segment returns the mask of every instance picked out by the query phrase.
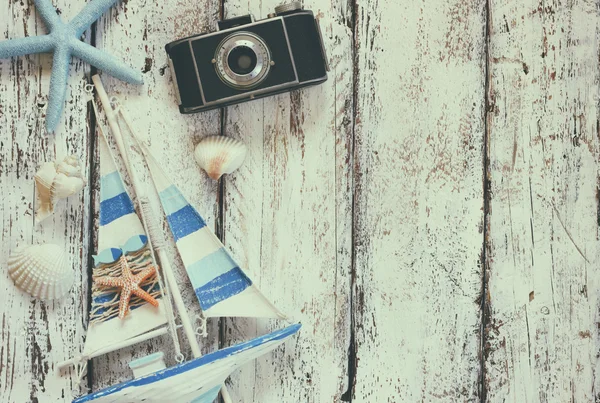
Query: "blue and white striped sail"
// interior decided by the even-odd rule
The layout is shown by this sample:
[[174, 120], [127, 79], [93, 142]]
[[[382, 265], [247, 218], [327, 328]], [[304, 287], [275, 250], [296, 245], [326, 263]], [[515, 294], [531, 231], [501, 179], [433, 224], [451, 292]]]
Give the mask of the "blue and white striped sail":
[[110, 387], [82, 397], [73, 401], [73, 403], [95, 402], [99, 403], [140, 402], [153, 402], [157, 403], [170, 402], [213, 403], [225, 381], [235, 369], [254, 359], [267, 353], [280, 345], [297, 332], [301, 325], [295, 324], [267, 335], [259, 337], [165, 369], [119, 384]]
[[177, 247], [202, 309], [206, 317], [265, 317], [285, 319], [286, 318], [258, 289], [231, 256], [225, 247], [207, 225], [202, 217], [188, 202], [177, 187], [168, 179], [158, 164], [148, 153], [147, 162]]
[[[100, 168], [100, 211], [98, 237], [98, 253], [108, 250], [122, 247], [133, 239], [146, 236], [143, 226], [135, 211], [132, 201], [128, 194], [104, 137], [100, 135], [99, 140]], [[166, 323], [167, 319], [162, 300], [159, 300], [159, 308], [154, 307], [149, 304], [144, 304], [134, 309], [123, 319], [115, 317], [102, 321], [90, 321], [83, 356], [87, 356], [99, 351], [111, 351], [111, 347], [131, 338], [147, 332]], [[92, 312], [97, 312], [109, 296], [96, 297], [92, 299]]]

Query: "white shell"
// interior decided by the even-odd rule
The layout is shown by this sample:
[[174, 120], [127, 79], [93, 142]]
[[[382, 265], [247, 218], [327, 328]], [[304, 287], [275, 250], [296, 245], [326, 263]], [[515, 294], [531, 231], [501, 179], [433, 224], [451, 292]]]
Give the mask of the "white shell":
[[39, 169], [35, 176], [37, 203], [35, 219], [38, 223], [46, 218], [53, 213], [56, 202], [60, 199], [66, 198], [80, 191], [86, 184], [79, 162], [75, 156], [69, 156], [59, 163], [53, 162], [45, 162]]
[[56, 172], [65, 174], [66, 176], [83, 178], [83, 174], [81, 171], [81, 167], [79, 161], [76, 156], [72, 155], [64, 158], [62, 162], [56, 164]]
[[68, 264], [67, 258], [62, 247], [54, 244], [46, 244], [42, 245], [34, 245], [16, 252], [12, 254], [8, 260], [8, 271], [16, 286], [35, 297], [42, 299], [54, 299], [64, 296], [70, 289], [74, 282], [74, 275]]
[[205, 170], [210, 178], [217, 180], [224, 174], [230, 174], [241, 166], [245, 158], [247, 151], [246, 146], [240, 141], [229, 137], [221, 136], [210, 136], [203, 139], [195, 148], [195, 158], [200, 167]]

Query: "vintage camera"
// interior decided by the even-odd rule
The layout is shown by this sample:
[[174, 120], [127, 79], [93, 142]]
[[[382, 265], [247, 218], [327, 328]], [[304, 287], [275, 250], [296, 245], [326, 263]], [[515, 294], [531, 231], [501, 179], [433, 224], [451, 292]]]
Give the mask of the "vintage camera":
[[169, 43], [166, 48], [178, 95], [181, 113], [193, 113], [242, 102], [324, 82], [327, 78], [328, 65], [318, 22], [311, 11], [303, 10], [299, 1], [276, 7], [275, 12], [266, 19], [255, 22], [251, 15], [218, 21], [218, 32], [196, 35]]

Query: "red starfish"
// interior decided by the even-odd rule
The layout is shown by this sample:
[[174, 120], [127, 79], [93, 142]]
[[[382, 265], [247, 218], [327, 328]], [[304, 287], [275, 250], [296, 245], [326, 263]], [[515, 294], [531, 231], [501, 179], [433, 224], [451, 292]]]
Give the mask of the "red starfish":
[[119, 260], [122, 270], [122, 274], [118, 277], [106, 276], [93, 278], [98, 285], [109, 287], [116, 287], [121, 288], [121, 292], [119, 306], [119, 318], [122, 320], [129, 311], [130, 297], [134, 294], [156, 307], [158, 306], [158, 301], [140, 287], [141, 283], [157, 272], [154, 266], [144, 269], [137, 274], [133, 275], [126, 258], [123, 254]]

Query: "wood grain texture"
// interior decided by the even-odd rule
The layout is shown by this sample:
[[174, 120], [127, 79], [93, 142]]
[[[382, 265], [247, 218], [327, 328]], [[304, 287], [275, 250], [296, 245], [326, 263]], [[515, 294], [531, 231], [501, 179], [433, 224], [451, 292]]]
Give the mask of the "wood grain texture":
[[[207, 0], [122, 0], [83, 38], [144, 72], [145, 86], [137, 87], [103, 76], [108, 93], [119, 95], [168, 174], [213, 227], [264, 294], [303, 327], [297, 337], [278, 350], [242, 368], [227, 380], [234, 402], [519, 402], [600, 402], [598, 368], [600, 315], [599, 170], [600, 145], [598, 7], [595, 1], [440, 0], [432, 2], [403, 2], [391, 0], [305, 0], [320, 20], [332, 70], [326, 84], [210, 112], [183, 116], [178, 112], [164, 45], [174, 39], [213, 30], [217, 20], [251, 13], [262, 19], [281, 1]], [[0, 217], [1, 223], [0, 272], [0, 403], [69, 401], [78, 381], [72, 370], [57, 378], [53, 365], [82, 351], [87, 323], [89, 254], [95, 249], [94, 221], [98, 213], [97, 133], [93, 132], [81, 86], [89, 79], [89, 67], [74, 59], [63, 123], [54, 136], [42, 132], [52, 58], [42, 55], [0, 61]], [[4, 268], [8, 255], [18, 247], [45, 242], [64, 244], [76, 276], [75, 287], [66, 299], [48, 304], [33, 300], [14, 287]], [[33, 226], [34, 194], [33, 175], [40, 163], [70, 154], [79, 155], [92, 182], [83, 192], [59, 204], [57, 213], [40, 227]], [[249, 146], [248, 158], [239, 170], [217, 182], [210, 181], [195, 163], [192, 151], [201, 138], [215, 133], [239, 138]], [[95, 389], [131, 378], [128, 361], [155, 351], [165, 351], [168, 365], [174, 363], [172, 343], [165, 337], [92, 360], [87, 383]], [[209, 321], [209, 339], [203, 340], [205, 353], [285, 326], [279, 321], [235, 318]], [[45, 32], [32, 3], [11, 0], [0, 5], [0, 40]], [[199, 308], [172, 242], [169, 251], [192, 316]], [[66, 20], [76, 14], [86, 1], [52, 0]], [[131, 151], [139, 173], [146, 175], [140, 157]], [[157, 198], [153, 208], [169, 234]], [[184, 334], [179, 334], [186, 354], [190, 354]]]
[[[351, 188], [352, 167], [349, 163], [352, 137], [352, 9], [349, 1], [305, 2], [304, 7], [312, 10], [319, 18], [332, 68], [327, 83], [274, 97], [227, 108], [223, 134], [241, 139], [249, 146], [248, 157], [241, 169], [224, 179], [224, 240], [265, 295], [293, 321], [303, 323], [299, 335], [285, 346], [245, 367], [231, 378], [230, 389], [235, 402], [338, 402], [347, 388], [347, 370], [349, 338], [349, 285], [351, 238]], [[223, 345], [230, 345], [282, 327], [281, 321], [235, 319], [225, 320]], [[251, 13], [258, 19], [266, 18], [280, 1], [249, 2], [226, 0], [224, 10], [226, 19]]]
[[483, 217], [482, 177], [484, 126], [484, 84], [485, 2], [479, 1], [453, 0], [432, 2], [392, 2], [370, 1], [358, 2], [356, 11], [357, 97], [355, 144], [355, 261], [353, 289], [354, 330], [356, 341], [356, 373], [353, 402], [474, 401], [478, 399], [479, 372], [481, 264]]
[[591, 402], [600, 400], [598, 389], [598, 260], [600, 249], [598, 237], [598, 161], [600, 146], [598, 136], [598, 9], [596, 3], [587, 1], [559, 2], [518, 2], [493, 0], [491, 4], [488, 133], [491, 187], [488, 253], [488, 317], [486, 331], [485, 377], [488, 402]]
[[[102, 77], [108, 93], [120, 97], [122, 103], [127, 109], [140, 136], [148, 141], [151, 149], [165, 171], [207, 221], [207, 225], [214, 225], [217, 212], [217, 185], [202, 174], [193, 157], [194, 146], [203, 135], [220, 133], [220, 120], [218, 111], [194, 115], [179, 115], [174, 88], [171, 82], [164, 45], [173, 40], [207, 30], [210, 24], [217, 19], [219, 5], [217, 1], [205, 1], [183, 2], [174, 0], [159, 2], [125, 2], [112, 9], [97, 26], [97, 47], [106, 49], [136, 68], [143, 71], [145, 84], [141, 87], [131, 86], [107, 76]], [[132, 378], [128, 363], [132, 359], [157, 351], [164, 351], [167, 365], [174, 365], [174, 351], [170, 337], [166, 336], [131, 348], [121, 350], [93, 360], [93, 390]], [[169, 255], [189, 313], [193, 317], [200, 314], [200, 308], [177, 252], [157, 197], [152, 197], [154, 212], [161, 220], [167, 240]], [[201, 342], [204, 352], [216, 350], [218, 340], [218, 323], [209, 322], [209, 338]], [[138, 172], [143, 177], [148, 173], [139, 156], [133, 150], [131, 155]], [[191, 358], [191, 351], [184, 333], [179, 332], [183, 351], [187, 358]], [[145, 177], [151, 196], [155, 196], [151, 180]]]
[[[51, 62], [51, 55], [35, 55], [0, 61], [0, 195], [1, 238], [0, 255], [0, 402], [41, 402], [71, 399], [71, 389], [78, 389], [77, 376], [70, 370], [61, 377], [56, 374], [54, 364], [71, 357], [84, 339], [87, 314], [87, 284], [89, 188], [57, 204], [56, 213], [38, 226], [34, 226], [35, 193], [33, 177], [39, 165], [74, 153], [85, 167], [85, 174], [89, 176], [88, 131], [86, 126], [87, 108], [82, 85], [88, 75], [88, 68], [76, 59], [71, 66], [66, 108], [62, 120], [55, 134], [46, 134], [44, 128], [44, 116], [48, 93]], [[6, 270], [6, 262], [10, 254], [20, 248], [39, 243], [53, 243], [64, 246], [75, 280], [75, 286], [65, 298], [52, 302], [42, 302], [31, 297], [15, 287]], [[42, 34], [46, 32], [32, 2], [9, 2], [0, 3], [0, 40]], [[56, 2], [64, 18], [72, 18], [80, 9], [66, 1], [60, 0]]]

